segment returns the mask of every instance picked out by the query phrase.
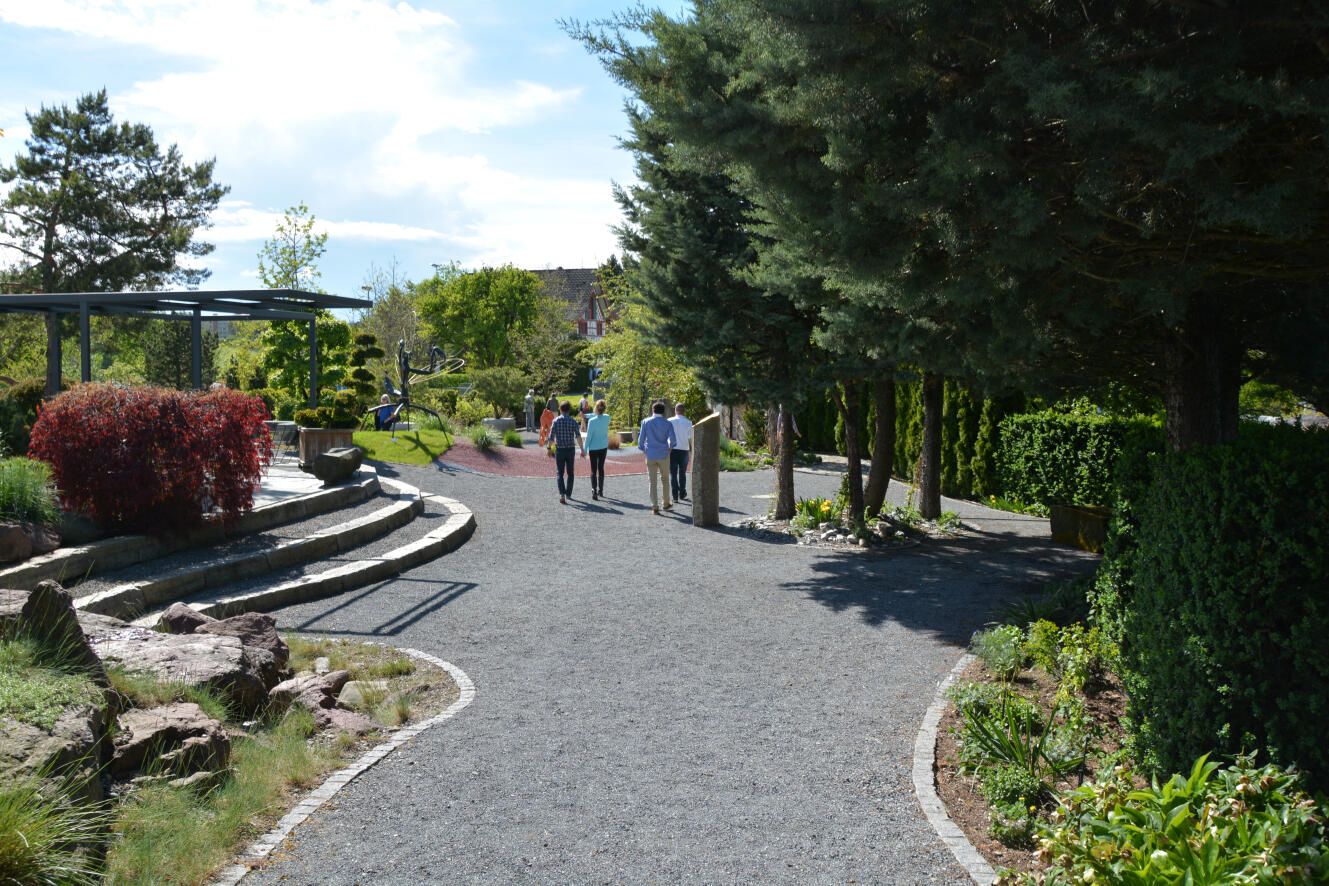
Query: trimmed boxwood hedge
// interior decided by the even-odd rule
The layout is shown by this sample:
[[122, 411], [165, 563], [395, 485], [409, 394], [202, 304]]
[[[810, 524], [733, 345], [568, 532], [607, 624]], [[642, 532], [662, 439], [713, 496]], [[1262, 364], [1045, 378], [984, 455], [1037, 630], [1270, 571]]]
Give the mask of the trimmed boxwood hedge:
[[1231, 754], [1263, 747], [1276, 762], [1302, 767], [1317, 790], [1329, 786], [1329, 582], [1329, 433], [1248, 424], [1231, 444], [1149, 456], [1131, 455], [1122, 467], [1116, 516], [1095, 590], [1095, 611], [1122, 648], [1122, 674], [1139, 751], [1165, 770], [1183, 768], [1201, 753]]
[[1123, 449], [1137, 446], [1158, 451], [1163, 445], [1163, 430], [1157, 421], [1145, 418], [1125, 418], [1044, 411], [1037, 413], [1006, 416], [1001, 422], [996, 460], [999, 491], [1006, 498], [1027, 503], [1078, 505], [1108, 505], [1113, 501], [1115, 468]]

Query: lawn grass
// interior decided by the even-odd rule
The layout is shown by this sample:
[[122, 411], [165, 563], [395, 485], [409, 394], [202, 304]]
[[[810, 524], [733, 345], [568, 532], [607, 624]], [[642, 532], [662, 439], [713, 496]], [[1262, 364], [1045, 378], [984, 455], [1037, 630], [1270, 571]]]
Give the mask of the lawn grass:
[[394, 434], [388, 431], [355, 431], [352, 441], [366, 453], [366, 458], [385, 462], [416, 465], [428, 465], [452, 447], [452, 438], [446, 431], [422, 429], [407, 431], [399, 431]]

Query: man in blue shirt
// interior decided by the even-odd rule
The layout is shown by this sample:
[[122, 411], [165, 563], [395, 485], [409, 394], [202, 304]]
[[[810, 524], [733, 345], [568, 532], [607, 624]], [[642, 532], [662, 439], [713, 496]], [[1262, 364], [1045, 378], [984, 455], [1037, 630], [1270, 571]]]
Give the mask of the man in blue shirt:
[[663, 401], [656, 400], [652, 405], [653, 414], [642, 423], [639, 435], [639, 445], [647, 460], [649, 486], [653, 514], [659, 514], [660, 510], [656, 490], [656, 479], [658, 475], [664, 502], [664, 509], [669, 510], [673, 508], [667, 483], [670, 450], [677, 444], [674, 428], [665, 417], [665, 407]]
[[560, 406], [560, 415], [554, 419], [550, 427], [550, 437], [555, 447], [556, 466], [560, 503], [566, 503], [566, 498], [572, 495], [574, 475], [574, 448], [581, 447], [583, 457], [585, 453], [578, 422], [571, 417], [571, 404], [563, 401]]

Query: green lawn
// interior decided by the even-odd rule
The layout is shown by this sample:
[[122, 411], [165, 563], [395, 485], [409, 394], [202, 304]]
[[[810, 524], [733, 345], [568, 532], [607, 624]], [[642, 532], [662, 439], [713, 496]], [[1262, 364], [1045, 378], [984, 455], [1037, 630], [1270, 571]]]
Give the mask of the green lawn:
[[356, 431], [353, 435], [354, 444], [364, 450], [367, 458], [387, 462], [417, 465], [428, 465], [452, 446], [452, 437], [441, 430], [423, 429], [425, 430], [398, 431], [394, 442], [392, 433], [387, 431]]

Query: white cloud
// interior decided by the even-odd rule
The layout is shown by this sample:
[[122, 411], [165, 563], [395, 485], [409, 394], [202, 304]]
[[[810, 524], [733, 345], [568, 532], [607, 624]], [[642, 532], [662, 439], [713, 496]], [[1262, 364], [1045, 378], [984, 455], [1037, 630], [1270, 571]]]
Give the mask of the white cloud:
[[[212, 243], [262, 242], [272, 237], [278, 224], [284, 219], [284, 211], [259, 210], [244, 201], [225, 201], [212, 214], [213, 227], [202, 233], [201, 239]], [[426, 228], [387, 222], [361, 221], [331, 221], [315, 217], [314, 233], [326, 233], [333, 242], [349, 240], [399, 242], [425, 242], [447, 239], [443, 233]]]
[[457, 23], [445, 15], [400, 2], [394, 5], [380, 0], [226, 0], [0, 0], [0, 20], [24, 27], [53, 28], [110, 43], [140, 47], [181, 59], [182, 70], [138, 82], [126, 93], [115, 97], [116, 109], [132, 119], [162, 119], [159, 131], [204, 155], [310, 150], [301, 137], [311, 129], [349, 117], [371, 114], [388, 121], [382, 137], [413, 138], [449, 129], [472, 133], [529, 120], [576, 97], [578, 90], [557, 90], [541, 84], [517, 81], [497, 89], [468, 83], [466, 64], [472, 53], [459, 39]]

